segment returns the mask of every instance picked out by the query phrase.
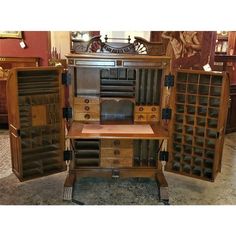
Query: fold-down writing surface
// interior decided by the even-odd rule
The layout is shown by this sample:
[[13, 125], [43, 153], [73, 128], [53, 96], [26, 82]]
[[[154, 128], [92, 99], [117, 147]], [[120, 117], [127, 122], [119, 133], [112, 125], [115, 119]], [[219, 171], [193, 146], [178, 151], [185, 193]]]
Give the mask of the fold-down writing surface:
[[[143, 124], [117, 125], [100, 125], [99, 123], [89, 124], [85, 124], [78, 122], [73, 122], [67, 135], [67, 138], [76, 139], [98, 138], [99, 139], [112, 139], [116, 138], [123, 139], [168, 139], [169, 135], [168, 131], [163, 127], [157, 123], [149, 124]], [[103, 127], [103, 129], [100, 128]]]
[[86, 124], [83, 126], [82, 133], [86, 134], [96, 133], [109, 134], [113, 133], [122, 134], [152, 134], [154, 133], [150, 125], [149, 124], [141, 125], [136, 124], [128, 125], [109, 125], [91, 124]]

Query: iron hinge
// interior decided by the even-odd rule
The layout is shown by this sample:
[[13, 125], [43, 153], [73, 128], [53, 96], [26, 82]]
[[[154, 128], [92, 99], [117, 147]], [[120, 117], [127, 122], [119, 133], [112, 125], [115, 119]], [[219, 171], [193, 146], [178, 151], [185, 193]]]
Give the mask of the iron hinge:
[[64, 108], [63, 109], [63, 118], [70, 119], [72, 118], [72, 108], [70, 107], [66, 107]]
[[169, 88], [174, 86], [174, 80], [175, 76], [171, 74], [169, 74], [165, 76], [164, 85], [165, 86]]
[[165, 120], [170, 120], [171, 119], [172, 111], [170, 108], [166, 108], [162, 109], [162, 119]]
[[70, 150], [65, 150], [64, 153], [64, 161], [67, 161], [72, 160], [72, 151]]
[[67, 86], [71, 84], [71, 74], [67, 72], [66, 73], [62, 73], [62, 83], [63, 85], [67, 85]]
[[168, 162], [169, 154], [169, 152], [167, 151], [160, 151], [159, 159], [160, 161], [164, 161]]

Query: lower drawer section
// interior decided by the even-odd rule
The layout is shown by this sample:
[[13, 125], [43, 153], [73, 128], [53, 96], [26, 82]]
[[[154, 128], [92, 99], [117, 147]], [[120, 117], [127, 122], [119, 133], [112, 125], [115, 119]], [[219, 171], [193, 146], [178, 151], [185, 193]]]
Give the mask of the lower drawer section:
[[100, 166], [106, 168], [123, 167], [132, 167], [132, 158], [101, 158]]
[[131, 149], [113, 148], [101, 148], [101, 158], [105, 158], [109, 157], [114, 158], [128, 158], [133, 157], [133, 151], [132, 147]]

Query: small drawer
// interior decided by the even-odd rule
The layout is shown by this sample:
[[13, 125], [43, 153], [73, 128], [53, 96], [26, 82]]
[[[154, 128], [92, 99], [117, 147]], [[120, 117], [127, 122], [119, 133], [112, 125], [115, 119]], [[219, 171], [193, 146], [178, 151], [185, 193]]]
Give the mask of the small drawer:
[[133, 140], [128, 140], [112, 139], [108, 140], [102, 139], [101, 142], [101, 147], [104, 148], [117, 148], [115, 147], [124, 148], [133, 148]]
[[99, 104], [91, 104], [87, 103], [89, 104], [75, 104], [74, 107], [74, 112], [79, 112], [94, 113], [98, 113], [100, 112], [100, 108]]
[[87, 97], [80, 96], [79, 97], [75, 97], [74, 100], [74, 104], [99, 104], [100, 100], [99, 102], [99, 97], [94, 97], [90, 96], [92, 97], [86, 96]]
[[137, 113], [142, 112], [147, 113], [154, 112], [158, 112], [159, 110], [159, 106], [135, 106], [135, 112], [139, 112]]
[[100, 115], [97, 113], [85, 113], [75, 112], [74, 115], [74, 120], [81, 121], [99, 121], [100, 119]]
[[101, 159], [106, 158], [132, 158], [133, 156], [133, 149], [131, 148], [123, 148], [123, 149], [118, 147], [116, 148], [101, 148]]
[[132, 158], [108, 158], [104, 159], [101, 159], [100, 163], [100, 167], [108, 168], [119, 167], [132, 167]]
[[146, 122], [147, 120], [147, 114], [141, 113], [135, 113], [134, 117], [134, 121], [141, 122]]

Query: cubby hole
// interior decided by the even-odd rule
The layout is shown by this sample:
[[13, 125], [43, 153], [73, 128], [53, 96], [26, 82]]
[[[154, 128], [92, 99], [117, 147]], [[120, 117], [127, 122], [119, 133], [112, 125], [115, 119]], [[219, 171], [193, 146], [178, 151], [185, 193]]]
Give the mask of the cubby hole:
[[183, 155], [183, 162], [190, 165], [191, 163], [192, 157], [189, 155]]
[[194, 147], [194, 155], [201, 157], [202, 157], [203, 153], [203, 149], [196, 147]]
[[194, 116], [185, 116], [186, 122], [188, 125], [194, 125]]
[[211, 83], [212, 85], [216, 85], [221, 86], [222, 84], [222, 76], [214, 75], [213, 77], [212, 75]]
[[195, 145], [203, 147], [204, 143], [204, 138], [197, 137], [193, 138], [195, 139]]
[[207, 129], [207, 133], [206, 131], [207, 135], [207, 137], [210, 138], [217, 138], [218, 136], [218, 132], [214, 130]]
[[190, 114], [194, 115], [195, 113], [195, 106], [191, 106], [187, 105], [187, 113]]
[[188, 104], [196, 104], [196, 96], [192, 95], [188, 95], [187, 98]]
[[207, 122], [209, 128], [217, 128], [218, 122], [216, 119], [208, 119]]
[[183, 149], [184, 153], [189, 154], [191, 155], [192, 153], [192, 147], [187, 145], [183, 145]]
[[186, 83], [187, 81], [187, 73], [178, 72], [177, 75], [177, 80], [178, 82], [182, 82]]
[[205, 126], [206, 124], [206, 119], [202, 117], [197, 117], [197, 125], [200, 126]]
[[210, 80], [211, 76], [206, 74], [201, 74], [200, 77], [199, 83], [202, 84], [210, 84]]
[[194, 74], [190, 73], [188, 76], [188, 83], [196, 83], [197, 85], [198, 81], [198, 74]]
[[204, 165], [207, 169], [208, 168], [212, 169], [213, 167], [213, 161], [210, 159], [205, 159], [204, 161]]
[[220, 96], [221, 94], [221, 87], [211, 87], [210, 94], [212, 96]]
[[180, 143], [182, 142], [182, 135], [177, 133], [174, 133], [174, 141]]
[[206, 116], [207, 114], [207, 108], [205, 107], [198, 107], [197, 110], [197, 114], [200, 116]]
[[208, 97], [203, 96], [199, 96], [198, 99], [198, 104], [202, 106], [207, 106], [208, 104]]
[[195, 134], [198, 136], [200, 136], [204, 137], [205, 131], [205, 129], [204, 128], [196, 127], [195, 132]]
[[185, 93], [186, 91], [186, 84], [182, 83], [177, 83], [177, 87], [176, 85], [177, 92]]
[[210, 106], [215, 107], [219, 107], [220, 103], [220, 99], [218, 98], [210, 97], [209, 104], [210, 102]]
[[183, 129], [183, 125], [177, 124], [175, 124], [174, 128], [175, 132], [177, 132], [182, 133]]
[[176, 171], [180, 171], [180, 163], [179, 162], [175, 162], [174, 160], [172, 167], [173, 170]]
[[194, 166], [196, 167], [193, 167], [192, 172], [193, 175], [200, 176], [202, 175], [202, 168], [198, 166]]
[[197, 166], [201, 166], [202, 164], [203, 159], [199, 157], [194, 157], [194, 159], [193, 164]]
[[179, 113], [184, 113], [184, 105], [178, 104], [176, 104], [176, 112]]
[[175, 152], [181, 152], [181, 145], [176, 143], [173, 143], [173, 148]]
[[209, 86], [203, 85], [199, 85], [199, 94], [202, 95], [208, 95], [209, 93]]
[[214, 118], [218, 118], [219, 113], [219, 109], [212, 108], [208, 108], [208, 116]]
[[207, 139], [206, 138], [205, 143], [206, 148], [209, 148], [214, 149], [216, 144], [216, 141], [212, 139]]
[[205, 157], [210, 159], [214, 159], [214, 151], [212, 150], [205, 149]]
[[176, 97], [177, 102], [180, 103], [185, 103], [185, 95], [181, 94], [177, 94]]
[[191, 168], [191, 166], [187, 164], [183, 164], [182, 167], [182, 171], [185, 173], [190, 174]]
[[197, 85], [192, 84], [188, 84], [188, 91], [187, 89], [188, 93], [192, 94], [196, 94], [197, 92]]
[[212, 169], [206, 168], [205, 168], [203, 172], [203, 176], [209, 179], [212, 179], [213, 175], [212, 176], [213, 172], [212, 174]]
[[181, 155], [178, 153], [173, 153], [173, 157], [174, 161], [180, 162], [181, 160]]
[[189, 126], [185, 126], [185, 133], [188, 134], [193, 135], [193, 127]]
[[183, 123], [183, 118], [184, 116], [180, 114], [176, 114], [175, 117], [176, 122]]
[[187, 144], [192, 145], [192, 136], [185, 135], [184, 138], [184, 142]]

